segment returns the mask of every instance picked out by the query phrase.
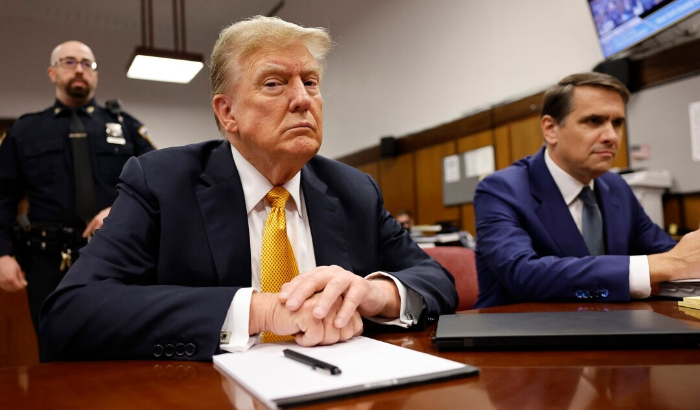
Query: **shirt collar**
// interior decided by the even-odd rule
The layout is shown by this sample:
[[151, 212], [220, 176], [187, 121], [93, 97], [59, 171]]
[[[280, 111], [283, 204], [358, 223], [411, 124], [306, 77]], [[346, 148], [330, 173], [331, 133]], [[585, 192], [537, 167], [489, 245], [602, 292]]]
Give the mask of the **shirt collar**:
[[[69, 112], [73, 109], [64, 104], [57, 99], [56, 98], [53, 108], [54, 117], [66, 112]], [[79, 108], [79, 110], [88, 115], [91, 116], [95, 110], [97, 105], [94, 97], [87, 104]]]
[[[259, 171], [246, 160], [235, 147], [231, 143], [231, 150], [240, 178], [244, 193], [247, 214], [249, 214], [258, 203], [263, 200], [266, 194], [274, 187]], [[290, 194], [292, 209], [296, 208], [299, 217], [302, 217], [301, 204], [300, 180], [301, 172], [297, 172], [294, 177], [282, 185]], [[288, 200], [287, 205], [291, 204]]]
[[[545, 163], [548, 169], [561, 193], [567, 206], [571, 204], [574, 200], [576, 200], [579, 194], [585, 185], [567, 173], [552, 160], [547, 149], [546, 148], [544, 153], [545, 159]], [[594, 180], [593, 180], [587, 185], [593, 190], [594, 188]]]

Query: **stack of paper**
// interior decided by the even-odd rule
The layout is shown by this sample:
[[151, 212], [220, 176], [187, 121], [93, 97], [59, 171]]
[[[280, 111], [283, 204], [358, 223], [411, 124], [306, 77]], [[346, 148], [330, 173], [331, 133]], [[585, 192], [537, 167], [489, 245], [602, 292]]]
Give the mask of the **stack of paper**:
[[695, 296], [700, 296], [700, 279], [685, 279], [659, 283], [659, 295], [663, 296], [679, 298]]
[[693, 297], [684, 297], [682, 301], [678, 301], [678, 305], [682, 307], [692, 308], [693, 309], [699, 309], [700, 311], [700, 296], [695, 296]]
[[[273, 409], [350, 396], [382, 390], [453, 378], [478, 375], [479, 369], [471, 366], [360, 336], [345, 342], [328, 346], [302, 347], [290, 342], [259, 344], [244, 353], [231, 353], [214, 356], [213, 360], [216, 367], [230, 376], [267, 406]], [[338, 375], [331, 375], [317, 371], [306, 365], [285, 357], [282, 351], [287, 348], [339, 367], [342, 373]]]

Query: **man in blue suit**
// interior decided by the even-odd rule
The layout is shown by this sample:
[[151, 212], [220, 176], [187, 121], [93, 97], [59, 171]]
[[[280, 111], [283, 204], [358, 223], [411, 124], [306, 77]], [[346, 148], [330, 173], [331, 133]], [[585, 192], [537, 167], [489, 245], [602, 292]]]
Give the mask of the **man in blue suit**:
[[[332, 42], [324, 29], [307, 29], [275, 18], [258, 17], [231, 25], [222, 31], [211, 55], [212, 104], [218, 127], [226, 139], [171, 149], [129, 160], [122, 173], [118, 197], [104, 226], [81, 253], [80, 258], [42, 308], [42, 333], [57, 360], [162, 358], [206, 361], [222, 350], [241, 351], [258, 341], [259, 334], [292, 335], [300, 345], [332, 344], [358, 335], [364, 326], [360, 317], [404, 327], [434, 322], [438, 315], [455, 310], [457, 297], [452, 276], [418, 248], [384, 208], [380, 190], [371, 177], [337, 162], [316, 155], [322, 140], [322, 99], [319, 88], [324, 57]], [[261, 273], [261, 265], [271, 263], [265, 251], [270, 215], [281, 213], [283, 219], [272, 225], [286, 229], [284, 240], [293, 254], [278, 270], [296, 266], [299, 273], [275, 292], [262, 289], [269, 275]], [[290, 198], [281, 206], [270, 195], [287, 192]]]
[[619, 175], [608, 172], [618, 151], [625, 122], [625, 104], [630, 96], [626, 87], [612, 76], [596, 73], [570, 75], [545, 92], [541, 122], [545, 145], [539, 152], [485, 178], [477, 187], [474, 200], [476, 219], [477, 261], [479, 292], [476, 308], [535, 301], [604, 301], [617, 302], [650, 296], [651, 285], [667, 280], [700, 277], [700, 233], [696, 231], [685, 236], [678, 245], [647, 216], [629, 187]]

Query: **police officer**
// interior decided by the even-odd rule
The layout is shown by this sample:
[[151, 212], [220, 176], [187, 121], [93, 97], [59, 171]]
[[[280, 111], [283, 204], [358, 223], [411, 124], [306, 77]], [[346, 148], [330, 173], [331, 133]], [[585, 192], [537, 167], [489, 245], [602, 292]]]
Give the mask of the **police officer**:
[[[6, 291], [17, 291], [27, 288], [30, 309], [34, 326], [37, 331], [40, 306], [46, 297], [55, 289], [65, 272], [78, 256], [78, 250], [95, 230], [100, 228], [116, 196], [115, 186], [123, 166], [129, 157], [153, 150], [143, 125], [136, 119], [120, 110], [118, 104], [109, 104], [107, 109], [96, 104], [94, 96], [98, 79], [97, 64], [90, 47], [74, 40], [59, 45], [52, 51], [48, 75], [55, 85], [56, 100], [53, 106], [41, 112], [23, 115], [11, 127], [0, 143], [0, 288]], [[28, 221], [13, 235], [18, 202], [26, 195], [29, 201]], [[25, 279], [17, 259], [26, 273]]]

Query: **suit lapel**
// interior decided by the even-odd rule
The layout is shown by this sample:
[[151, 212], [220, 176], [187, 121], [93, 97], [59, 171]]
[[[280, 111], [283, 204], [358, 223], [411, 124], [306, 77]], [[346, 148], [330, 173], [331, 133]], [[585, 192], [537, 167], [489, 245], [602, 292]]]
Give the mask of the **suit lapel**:
[[560, 255], [581, 257], [590, 255], [583, 239], [560, 192], [545, 163], [543, 147], [530, 161], [530, 185], [531, 193], [539, 204], [534, 210], [542, 224], [549, 234], [558, 250]]
[[613, 194], [608, 184], [599, 177], [595, 183], [595, 190], [598, 202], [601, 206], [601, 211], [604, 224], [606, 254], [618, 255], [619, 254], [627, 254], [628, 250], [626, 248], [627, 238], [620, 238], [617, 236], [622, 230], [616, 228], [616, 223], [620, 220], [619, 215], [621, 210], [621, 206], [619, 198]]
[[344, 226], [345, 217], [339, 199], [331, 196], [327, 191], [327, 185], [319, 179], [308, 164], [302, 170], [301, 181], [313, 242], [315, 257], [317, 266], [337, 265], [349, 271], [353, 271], [345, 239], [346, 238]]
[[251, 286], [251, 264], [249, 236], [246, 207], [243, 190], [238, 172], [232, 157], [231, 148], [229, 142], [225, 142], [213, 150], [204, 170], [200, 177], [199, 185], [195, 188], [207, 237], [217, 271], [220, 286]]

